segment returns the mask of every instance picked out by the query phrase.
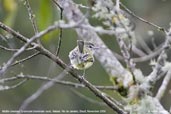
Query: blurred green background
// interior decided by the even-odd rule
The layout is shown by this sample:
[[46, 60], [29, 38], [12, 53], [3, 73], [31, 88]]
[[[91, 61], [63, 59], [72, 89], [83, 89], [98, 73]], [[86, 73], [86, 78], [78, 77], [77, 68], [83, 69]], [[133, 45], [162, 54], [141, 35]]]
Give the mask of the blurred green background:
[[[75, 93], [72, 89], [79, 92], [88, 97], [96, 100], [102, 102], [97, 97], [85, 88], [74, 88], [66, 86], [54, 84], [56, 85], [46, 91], [37, 99], [28, 106], [27, 109], [33, 109], [66, 110], [77, 110], [81, 109], [98, 110], [98, 109], [105, 110], [107, 114], [113, 114], [112, 110], [106, 106], [101, 106], [97, 104], [88, 101]], [[171, 1], [169, 0], [121, 0], [130, 10], [134, 12], [139, 16], [144, 18], [156, 24], [165, 28], [168, 28], [171, 20], [171, 9], [170, 11]], [[0, 0], [0, 21], [4, 23], [25, 36], [29, 38], [34, 35], [34, 32], [30, 22], [27, 10], [24, 4], [23, 0]], [[58, 75], [62, 70], [60, 67], [47, 58], [41, 55], [35, 57], [30, 60], [23, 63], [10, 68], [7, 73], [7, 77], [14, 76], [20, 73], [33, 75], [40, 76], [44, 76], [53, 77]], [[34, 93], [45, 82], [36, 80], [28, 80], [26, 83], [19, 87], [11, 90], [5, 91], [0, 91], [0, 109], [18, 109], [24, 100]], [[51, 0], [29, 0], [31, 6], [35, 16], [39, 31], [43, 30], [56, 21], [60, 20], [60, 13], [56, 6], [52, 2]], [[152, 40], [151, 36], [147, 33], [152, 30], [154, 33], [153, 37], [157, 45], [161, 44], [164, 39], [164, 34], [158, 31], [154, 28], [132, 17], [132, 21], [135, 23], [136, 27], [135, 31], [137, 40], [137, 46], [141, 47], [138, 42], [142, 39], [153, 49], [151, 42]], [[61, 49], [59, 55], [59, 56], [65, 63], [69, 63], [68, 54], [76, 45], [77, 35], [74, 29], [64, 29], [63, 32]], [[92, 84], [99, 85], [112, 85], [110, 81], [108, 75], [97, 60], [92, 67], [86, 71], [86, 77]], [[54, 54], [57, 47], [59, 32], [59, 30], [57, 30], [41, 38], [42, 44]], [[19, 48], [24, 44], [14, 37], [0, 29], [0, 34], [6, 37], [5, 41], [0, 35], [0, 45], [2, 45], [11, 48]], [[119, 52], [119, 49], [114, 37], [107, 35], [101, 35], [102, 39], [110, 49], [116, 52]], [[13, 52], [8, 52], [0, 49], [0, 64], [1, 66], [12, 56]], [[149, 61], [144, 63], [137, 63], [137, 67], [141, 69], [145, 75], [148, 75], [152, 69], [149, 65]], [[166, 94], [162, 100], [162, 103], [167, 110], [171, 104], [171, 100], [167, 100], [171, 95], [167, 90]], [[35, 53], [32, 51], [27, 51], [22, 54], [17, 60], [27, 57], [29, 55]], [[90, 16], [89, 20], [92, 25], [98, 25], [100, 22]], [[67, 80], [77, 82], [72, 77], [67, 75], [63, 80]], [[74, 0], [74, 2], [79, 3], [86, 4], [86, 0]], [[13, 82], [5, 83], [7, 85], [13, 85], [17, 83], [17, 81]], [[154, 94], [156, 91], [160, 84], [161, 80], [160, 80], [154, 90]], [[114, 96], [113, 91], [104, 91], [113, 96]], [[86, 11], [83, 8], [82, 11]], [[83, 72], [77, 72], [81, 74]], [[171, 54], [168, 52], [169, 56]]]

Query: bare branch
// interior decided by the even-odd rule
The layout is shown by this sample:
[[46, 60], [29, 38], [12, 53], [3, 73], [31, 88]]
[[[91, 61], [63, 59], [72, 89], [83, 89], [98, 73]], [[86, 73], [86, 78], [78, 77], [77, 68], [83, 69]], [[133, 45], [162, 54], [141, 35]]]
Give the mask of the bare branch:
[[168, 85], [171, 79], [171, 70], [168, 70], [168, 71], [159, 89], [155, 97], [160, 100], [161, 100], [161, 99], [166, 91]]
[[[128, 112], [127, 112], [117, 104], [121, 104], [119, 102], [113, 99], [110, 99], [112, 98], [108, 96], [104, 93], [100, 91], [96, 88], [90, 83], [86, 80], [85, 81], [84, 77], [80, 77], [79, 79], [81, 83], [82, 81], [84, 85], [85, 84], [91, 91], [96, 91], [96, 96], [97, 96], [103, 100], [107, 105], [115, 111], [120, 114], [128, 114]], [[115, 101], [117, 102], [114, 102]]]
[[[21, 79], [28, 79], [37, 80], [48, 81], [52, 81], [57, 84], [63, 85], [76, 88], [85, 88], [85, 85], [81, 84], [68, 81], [56, 80], [53, 79], [48, 77], [40, 76], [26, 75], [18, 75], [15, 77], [5, 78], [0, 80], [0, 82], [4, 82], [3, 83], [16, 80]], [[97, 89], [104, 90], [116, 90], [119, 88], [116, 86], [106, 86], [98, 85], [94, 85]]]

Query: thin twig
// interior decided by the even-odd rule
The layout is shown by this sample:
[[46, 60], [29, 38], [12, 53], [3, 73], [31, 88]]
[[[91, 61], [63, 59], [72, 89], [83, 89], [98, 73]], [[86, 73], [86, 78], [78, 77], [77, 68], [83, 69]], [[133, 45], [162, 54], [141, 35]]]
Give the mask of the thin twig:
[[[57, 47], [56, 54], [56, 56], [58, 56], [60, 51], [62, 40], [62, 33], [63, 29], [61, 28], [59, 28], [59, 34]], [[61, 7], [60, 6], [59, 4], [57, 5], [60, 10], [60, 20], [64, 19], [63, 18], [63, 8]]]
[[[16, 52], [20, 49], [13, 49], [5, 47], [1, 45], [0, 44], [0, 49], [2, 49], [6, 51]], [[27, 48], [26, 51], [29, 51], [35, 49], [37, 47], [30, 47], [32, 48]]]
[[152, 26], [156, 28], [158, 28], [156, 29], [165, 33], [166, 32], [165, 28], [159, 26], [153, 23], [142, 18], [138, 16], [130, 10], [123, 4], [120, 2], [121, 5], [128, 13], [136, 18], [141, 21], [147, 23], [147, 24]]
[[40, 54], [40, 52], [37, 52], [23, 59], [19, 60], [18, 60], [10, 65], [10, 67], [14, 66], [18, 64], [20, 64], [28, 60], [29, 60], [34, 57]]
[[[54, 83], [63, 85], [72, 87], [77, 88], [85, 88], [85, 85], [81, 84], [68, 81], [56, 80], [52, 79], [54, 78], [40, 76], [26, 75], [16, 75], [18, 76], [7, 78], [2, 79], [1, 78], [0, 83], [2, 82], [3, 83], [16, 80], [21, 79], [29, 79], [36, 80], [49, 81], [53, 81]], [[104, 90], [116, 90], [119, 88], [116, 86], [108, 86], [94, 85], [97, 89]]]
[[35, 36], [38, 32], [38, 28], [36, 24], [35, 17], [35, 15], [34, 15], [28, 0], [25, 0], [25, 4], [28, 12], [30, 21], [31, 21], [35, 34]]
[[0, 91], [8, 90], [17, 88], [18, 87], [25, 83], [27, 80], [28, 79], [25, 79], [16, 84], [11, 86], [5, 86], [1, 87]]
[[[27, 10], [29, 15], [29, 18], [32, 24], [32, 26], [34, 30], [35, 35], [38, 34], [38, 29], [35, 19], [35, 15], [34, 15], [28, 0], [25, 0], [24, 5], [26, 5]], [[38, 44], [41, 44], [39, 39], [37, 39]]]

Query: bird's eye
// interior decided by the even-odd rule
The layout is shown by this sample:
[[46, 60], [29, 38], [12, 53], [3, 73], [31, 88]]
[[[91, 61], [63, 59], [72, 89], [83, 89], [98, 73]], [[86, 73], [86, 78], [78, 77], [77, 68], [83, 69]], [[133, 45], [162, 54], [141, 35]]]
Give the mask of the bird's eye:
[[93, 48], [93, 46], [91, 45], [89, 45], [89, 48]]
[[94, 47], [93, 43], [92, 45], [88, 45], [89, 48], [93, 48]]

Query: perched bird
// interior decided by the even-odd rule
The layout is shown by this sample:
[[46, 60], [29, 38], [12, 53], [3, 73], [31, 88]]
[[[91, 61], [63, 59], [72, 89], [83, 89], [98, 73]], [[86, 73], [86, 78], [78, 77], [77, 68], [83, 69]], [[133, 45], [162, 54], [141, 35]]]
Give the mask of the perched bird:
[[94, 62], [94, 57], [93, 55], [96, 49], [98, 49], [98, 47], [93, 44], [94, 43], [84, 41], [82, 40], [78, 40], [77, 42], [77, 46], [72, 50], [70, 51], [69, 56], [70, 62], [72, 67], [78, 70], [84, 70], [84, 74], [85, 73], [85, 69], [86, 69], [92, 66]]

